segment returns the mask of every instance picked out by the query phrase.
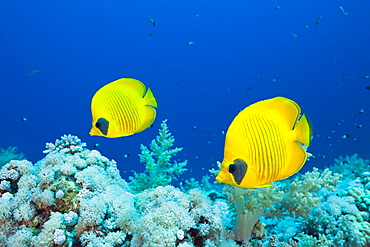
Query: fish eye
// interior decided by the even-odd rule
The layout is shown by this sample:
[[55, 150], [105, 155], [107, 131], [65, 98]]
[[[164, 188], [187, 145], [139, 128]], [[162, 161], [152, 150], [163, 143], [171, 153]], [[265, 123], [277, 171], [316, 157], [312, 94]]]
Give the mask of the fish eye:
[[99, 129], [100, 126], [101, 128], [101, 124], [98, 122], [96, 122], [95, 127]]
[[234, 173], [237, 169], [237, 166], [234, 164], [230, 164], [229, 167], [229, 171], [230, 173]]

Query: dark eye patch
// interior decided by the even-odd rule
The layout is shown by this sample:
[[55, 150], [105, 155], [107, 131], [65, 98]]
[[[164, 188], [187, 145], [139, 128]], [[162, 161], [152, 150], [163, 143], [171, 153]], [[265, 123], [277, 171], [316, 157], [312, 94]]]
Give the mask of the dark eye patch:
[[229, 167], [229, 171], [232, 175], [234, 178], [235, 181], [239, 186], [242, 181], [243, 180], [248, 168], [248, 166], [244, 160], [242, 159], [235, 159], [233, 164], [230, 164]]
[[108, 130], [109, 126], [109, 121], [104, 118], [99, 118], [95, 124], [95, 127], [99, 129], [103, 135], [107, 135]]

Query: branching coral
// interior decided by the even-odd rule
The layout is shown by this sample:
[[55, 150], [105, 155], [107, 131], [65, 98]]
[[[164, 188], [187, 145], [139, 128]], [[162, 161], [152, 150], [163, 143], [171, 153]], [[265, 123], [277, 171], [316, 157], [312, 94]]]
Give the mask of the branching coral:
[[138, 173], [134, 172], [134, 177], [130, 177], [130, 186], [133, 191], [139, 192], [149, 188], [154, 188], [158, 186], [165, 186], [170, 184], [172, 180], [187, 170], [185, 167], [188, 161], [177, 163], [175, 160], [172, 164], [170, 159], [183, 149], [181, 148], [172, 148], [175, 139], [169, 131], [167, 124], [165, 119], [161, 124], [161, 128], [159, 131], [159, 135], [151, 143], [149, 148], [143, 145], [141, 147], [140, 162], [145, 163], [145, 173]]

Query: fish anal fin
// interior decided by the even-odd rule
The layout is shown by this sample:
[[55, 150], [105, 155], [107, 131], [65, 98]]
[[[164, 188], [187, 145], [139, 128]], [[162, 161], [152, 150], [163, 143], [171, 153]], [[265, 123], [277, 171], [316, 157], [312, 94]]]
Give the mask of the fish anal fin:
[[270, 184], [266, 183], [267, 184], [258, 185], [254, 188], [264, 188], [274, 186], [274, 184]]
[[135, 132], [136, 133], [138, 133], [144, 130], [150, 126], [154, 121], [156, 117], [156, 109], [152, 107], [147, 105], [146, 107], [145, 105], [142, 116], [144, 116], [142, 120], [141, 118], [141, 123], [140, 125]]
[[304, 147], [300, 144], [296, 142], [294, 142], [291, 147], [291, 158], [289, 163], [285, 171], [282, 175], [282, 177], [278, 180], [282, 180], [291, 176], [296, 173], [302, 168], [306, 161], [308, 156], [306, 151]]

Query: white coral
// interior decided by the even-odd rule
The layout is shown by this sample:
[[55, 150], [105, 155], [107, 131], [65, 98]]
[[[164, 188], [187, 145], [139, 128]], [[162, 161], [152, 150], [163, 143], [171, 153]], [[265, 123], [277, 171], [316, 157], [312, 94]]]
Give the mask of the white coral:
[[64, 220], [66, 225], [68, 226], [72, 226], [76, 224], [78, 219], [78, 217], [77, 213], [76, 213], [72, 211], [68, 212], [70, 213], [64, 213]]
[[58, 199], [60, 199], [64, 197], [64, 192], [62, 190], [58, 190], [55, 194], [55, 197]]
[[54, 232], [54, 242], [56, 245], [60, 245], [64, 243], [66, 239], [66, 237], [63, 230], [59, 229], [56, 229]]

